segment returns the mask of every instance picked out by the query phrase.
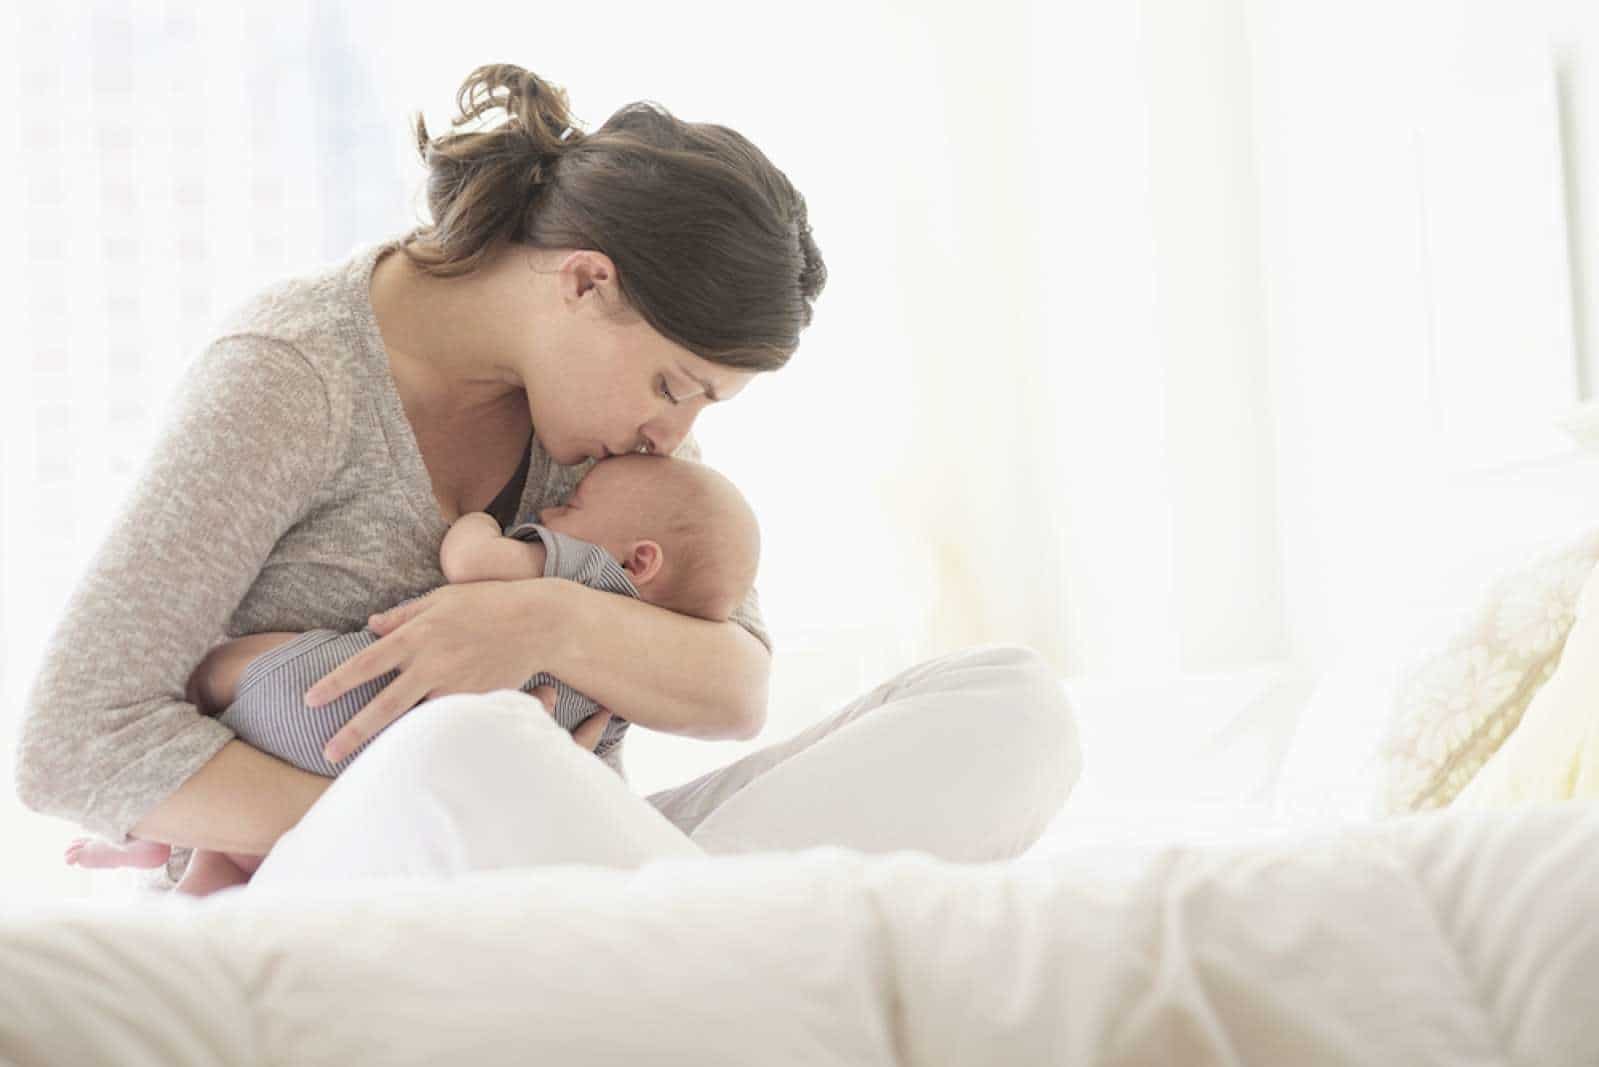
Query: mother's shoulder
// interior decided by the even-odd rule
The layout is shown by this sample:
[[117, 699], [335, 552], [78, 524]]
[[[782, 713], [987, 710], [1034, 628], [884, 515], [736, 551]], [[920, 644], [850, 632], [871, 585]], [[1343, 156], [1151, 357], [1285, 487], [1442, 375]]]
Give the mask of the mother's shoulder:
[[381, 244], [360, 248], [341, 262], [327, 264], [270, 282], [224, 315], [219, 322], [215, 338], [254, 337], [275, 341], [294, 349], [336, 389], [340, 380], [362, 377], [356, 373], [361, 361], [369, 359], [372, 329], [368, 291], [371, 265]]

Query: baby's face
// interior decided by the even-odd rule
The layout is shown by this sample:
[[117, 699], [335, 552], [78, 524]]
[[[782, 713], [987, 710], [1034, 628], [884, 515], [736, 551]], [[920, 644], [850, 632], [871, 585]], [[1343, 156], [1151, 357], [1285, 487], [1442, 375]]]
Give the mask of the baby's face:
[[577, 486], [565, 504], [543, 508], [537, 521], [550, 529], [603, 547], [616, 559], [624, 559], [628, 551], [627, 530], [637, 527], [637, 501], [628, 493], [629, 473], [620, 466], [602, 462], [594, 466]]
[[[600, 546], [629, 572], [645, 600], [705, 617], [725, 619], [751, 580], [759, 556], [758, 531], [750, 507], [726, 479], [694, 461], [669, 457], [628, 455], [603, 460], [591, 467], [565, 503], [540, 510], [537, 521], [552, 531]], [[692, 576], [675, 568], [689, 559], [698, 559]]]

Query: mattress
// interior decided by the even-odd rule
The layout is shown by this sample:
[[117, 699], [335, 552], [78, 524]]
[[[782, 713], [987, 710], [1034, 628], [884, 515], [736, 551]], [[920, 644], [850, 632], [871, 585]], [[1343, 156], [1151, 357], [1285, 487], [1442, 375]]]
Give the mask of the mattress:
[[1009, 863], [954, 865], [917, 852], [865, 855], [836, 848], [657, 861], [632, 871], [577, 866], [483, 872], [451, 880], [359, 881], [294, 892], [248, 888], [201, 899], [164, 896], [135, 907], [81, 901], [10, 908], [0, 923], [0, 1061], [27, 1064], [505, 1064], [530, 1062], [727, 1065], [1222, 1064], [1591, 1065], [1599, 1061], [1599, 923], [1599, 808], [1577, 802], [1508, 811], [1439, 814], [1227, 844], [1122, 845], [1061, 841]]

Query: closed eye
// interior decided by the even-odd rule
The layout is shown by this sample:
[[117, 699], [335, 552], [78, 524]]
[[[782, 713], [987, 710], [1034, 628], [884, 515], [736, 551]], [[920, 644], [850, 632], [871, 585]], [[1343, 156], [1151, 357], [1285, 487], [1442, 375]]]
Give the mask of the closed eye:
[[668, 399], [672, 404], [676, 405], [681, 402], [671, 393], [668, 382], [664, 374], [660, 379], [660, 389], [661, 395]]

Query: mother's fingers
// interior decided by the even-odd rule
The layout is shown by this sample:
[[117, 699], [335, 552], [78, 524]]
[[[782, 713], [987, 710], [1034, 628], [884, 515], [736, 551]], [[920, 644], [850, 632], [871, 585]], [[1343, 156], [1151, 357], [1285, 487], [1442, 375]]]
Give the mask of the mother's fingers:
[[543, 703], [547, 711], [553, 714], [556, 709], [557, 694], [553, 686], [546, 684], [535, 687], [532, 691], [532, 695]]
[[384, 612], [371, 615], [368, 620], [368, 627], [380, 636], [385, 636], [416, 616], [428, 607], [432, 606], [428, 601], [431, 594], [413, 598], [391, 608]]
[[350, 690], [400, 667], [405, 657], [395, 639], [382, 638], [345, 661], [316, 682], [305, 693], [304, 702], [307, 707], [318, 707], [337, 699]]
[[324, 748], [323, 756], [330, 763], [336, 763], [349, 753], [356, 750], [430, 695], [417, 683], [408, 681], [406, 672], [402, 673], [371, 700], [332, 737]]

